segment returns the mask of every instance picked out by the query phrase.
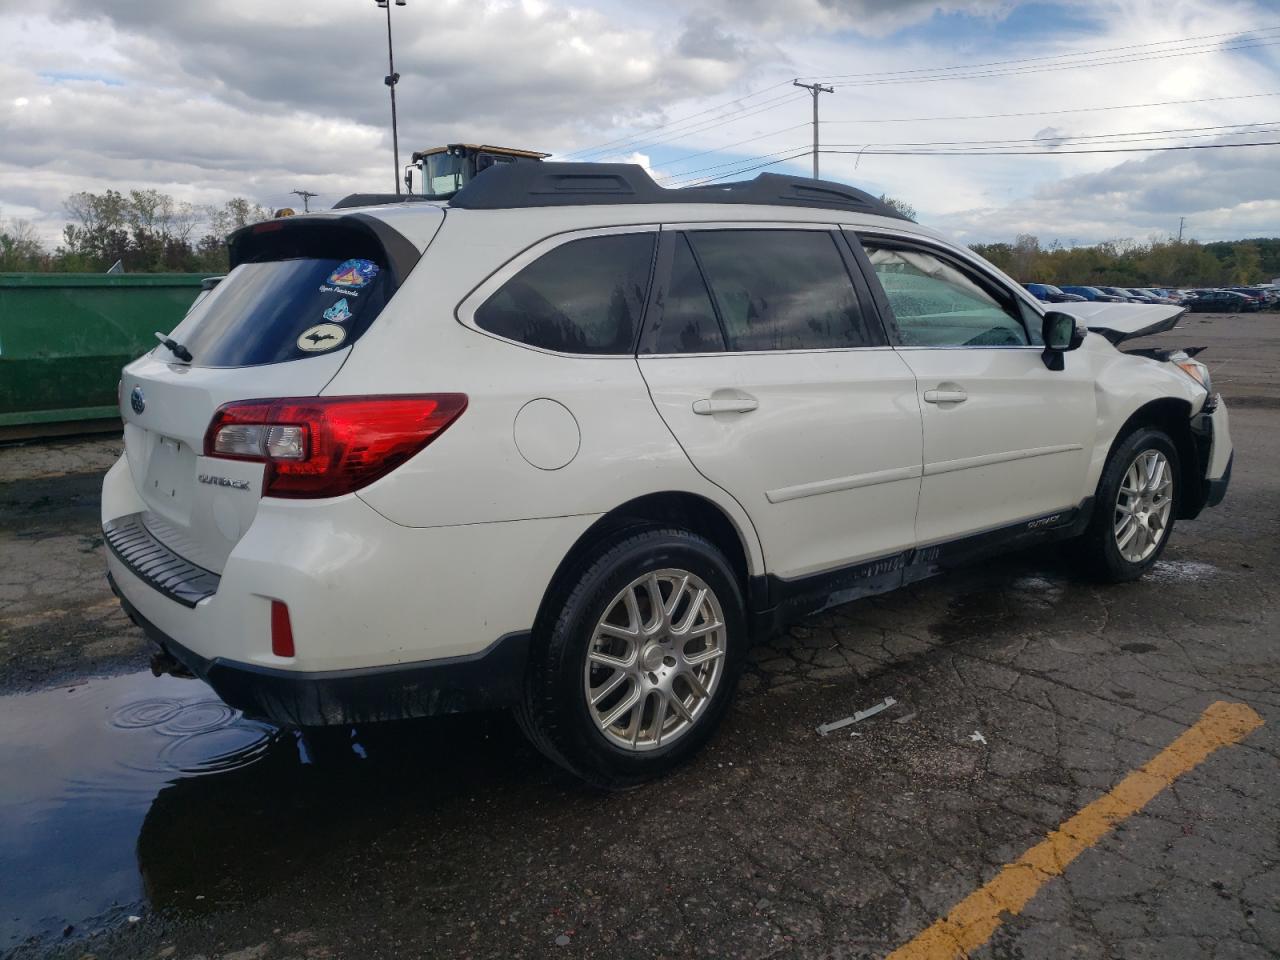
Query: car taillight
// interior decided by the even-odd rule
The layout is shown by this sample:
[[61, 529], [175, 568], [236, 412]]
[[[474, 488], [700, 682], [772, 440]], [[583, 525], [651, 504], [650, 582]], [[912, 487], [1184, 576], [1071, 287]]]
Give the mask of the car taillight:
[[336, 496], [354, 491], [382, 477], [424, 448], [460, 416], [468, 404], [465, 393], [419, 395], [248, 400], [226, 404], [217, 410], [205, 436], [204, 453], [208, 457], [247, 460], [266, 464], [262, 495], [289, 498], [319, 498]]

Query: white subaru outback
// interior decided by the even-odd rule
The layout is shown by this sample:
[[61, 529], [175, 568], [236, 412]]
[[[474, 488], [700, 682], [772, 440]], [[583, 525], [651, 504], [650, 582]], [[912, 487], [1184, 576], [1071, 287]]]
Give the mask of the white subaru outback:
[[995, 551], [1070, 538], [1095, 576], [1116, 582], [1140, 577], [1158, 558], [1176, 522], [1222, 500], [1232, 469], [1227, 414], [1205, 367], [1185, 352], [1117, 349], [1126, 338], [1173, 327], [1180, 307], [1087, 303], [1049, 311], [988, 263], [850, 186], [769, 175], [727, 186], [664, 190], [635, 165], [526, 164], [492, 169], [444, 203], [364, 197], [331, 212], [271, 220], [230, 237], [231, 271], [154, 351], [124, 368], [121, 391], [126, 453], [106, 476], [101, 507], [111, 581], [126, 610], [162, 648], [165, 663], [191, 671], [246, 714], [300, 728], [511, 706], [535, 743], [553, 759], [594, 784], [628, 785], [663, 772], [702, 746], [724, 714], [750, 642], [805, 614], [918, 580]]

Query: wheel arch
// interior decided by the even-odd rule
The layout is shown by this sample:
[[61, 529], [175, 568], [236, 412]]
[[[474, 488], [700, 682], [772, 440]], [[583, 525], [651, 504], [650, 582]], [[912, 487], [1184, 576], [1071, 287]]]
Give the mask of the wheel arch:
[[765, 603], [766, 589], [763, 572], [753, 560], [753, 545], [749, 539], [755, 531], [745, 532], [722, 507], [706, 497], [685, 491], [666, 491], [643, 495], [620, 505], [598, 518], [577, 540], [559, 563], [544, 593], [535, 622], [535, 634], [555, 618], [560, 599], [571, 589], [575, 572], [587, 555], [628, 530], [661, 525], [677, 526], [703, 536], [724, 553], [738, 578], [750, 612]]
[[1117, 432], [1108, 452], [1108, 458], [1120, 443], [1137, 430], [1144, 428], [1159, 429], [1170, 437], [1178, 453], [1179, 465], [1179, 490], [1177, 519], [1195, 518], [1203, 506], [1203, 485], [1199, 476], [1200, 458], [1191, 424], [1192, 406], [1188, 400], [1175, 397], [1162, 397], [1143, 404], [1128, 417]]

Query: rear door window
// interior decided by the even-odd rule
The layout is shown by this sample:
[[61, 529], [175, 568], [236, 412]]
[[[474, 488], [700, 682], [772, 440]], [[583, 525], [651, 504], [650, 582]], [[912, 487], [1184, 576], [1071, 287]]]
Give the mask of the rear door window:
[[828, 232], [815, 230], [744, 229], [689, 231], [688, 236], [715, 299], [731, 351], [835, 349], [878, 345], [881, 341], [872, 322], [863, 309], [834, 237]]
[[725, 350], [725, 340], [706, 284], [684, 234], [676, 234], [671, 241], [674, 247], [669, 277], [665, 289], [656, 292], [650, 311], [646, 340], [641, 353], [670, 354], [716, 352]]
[[561, 244], [528, 265], [507, 281], [476, 310], [474, 320], [478, 328], [525, 345], [563, 353], [605, 355], [633, 355], [649, 283], [656, 233], [648, 232], [587, 237]]
[[216, 367], [242, 367], [296, 360], [349, 346], [364, 332], [385, 306], [393, 285], [384, 264], [368, 257], [334, 258], [303, 258], [243, 263], [233, 269], [204, 300], [196, 305], [170, 336], [191, 351], [193, 366]]

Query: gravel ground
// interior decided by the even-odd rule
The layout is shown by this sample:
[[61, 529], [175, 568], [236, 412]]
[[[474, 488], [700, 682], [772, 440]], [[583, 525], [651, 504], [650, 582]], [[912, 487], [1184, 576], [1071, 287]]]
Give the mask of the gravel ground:
[[[1042, 887], [1019, 916], [1008, 916], [976, 958], [1177, 958], [1231, 960], [1280, 956], [1280, 589], [1274, 573], [1280, 549], [1280, 317], [1249, 315], [1193, 321], [1161, 342], [1211, 344], [1205, 356], [1231, 406], [1236, 469], [1225, 505], [1179, 527], [1157, 570], [1139, 584], [1103, 587], [1079, 579], [1057, 553], [1021, 554], [816, 616], [753, 652], [738, 702], [708, 751], [664, 782], [605, 797], [570, 783], [529, 750], [504, 715], [453, 718], [358, 731], [358, 752], [218, 718], [199, 684], [145, 675], [147, 648], [106, 592], [95, 498], [101, 472], [119, 452], [114, 441], [65, 442], [0, 449], [0, 693], [1, 808], [36, 810], [1, 848], [0, 951], [22, 956], [289, 958], [294, 957], [881, 957], [904, 944], [1058, 825], [1168, 745], [1217, 700], [1248, 703], [1266, 723], [1242, 745], [1219, 750]], [[843, 732], [821, 739], [814, 727], [891, 697], [896, 706]], [[212, 764], [177, 763], [172, 751], [200, 746], [193, 736], [231, 738]], [[149, 738], [145, 710], [160, 710], [181, 736]]]

